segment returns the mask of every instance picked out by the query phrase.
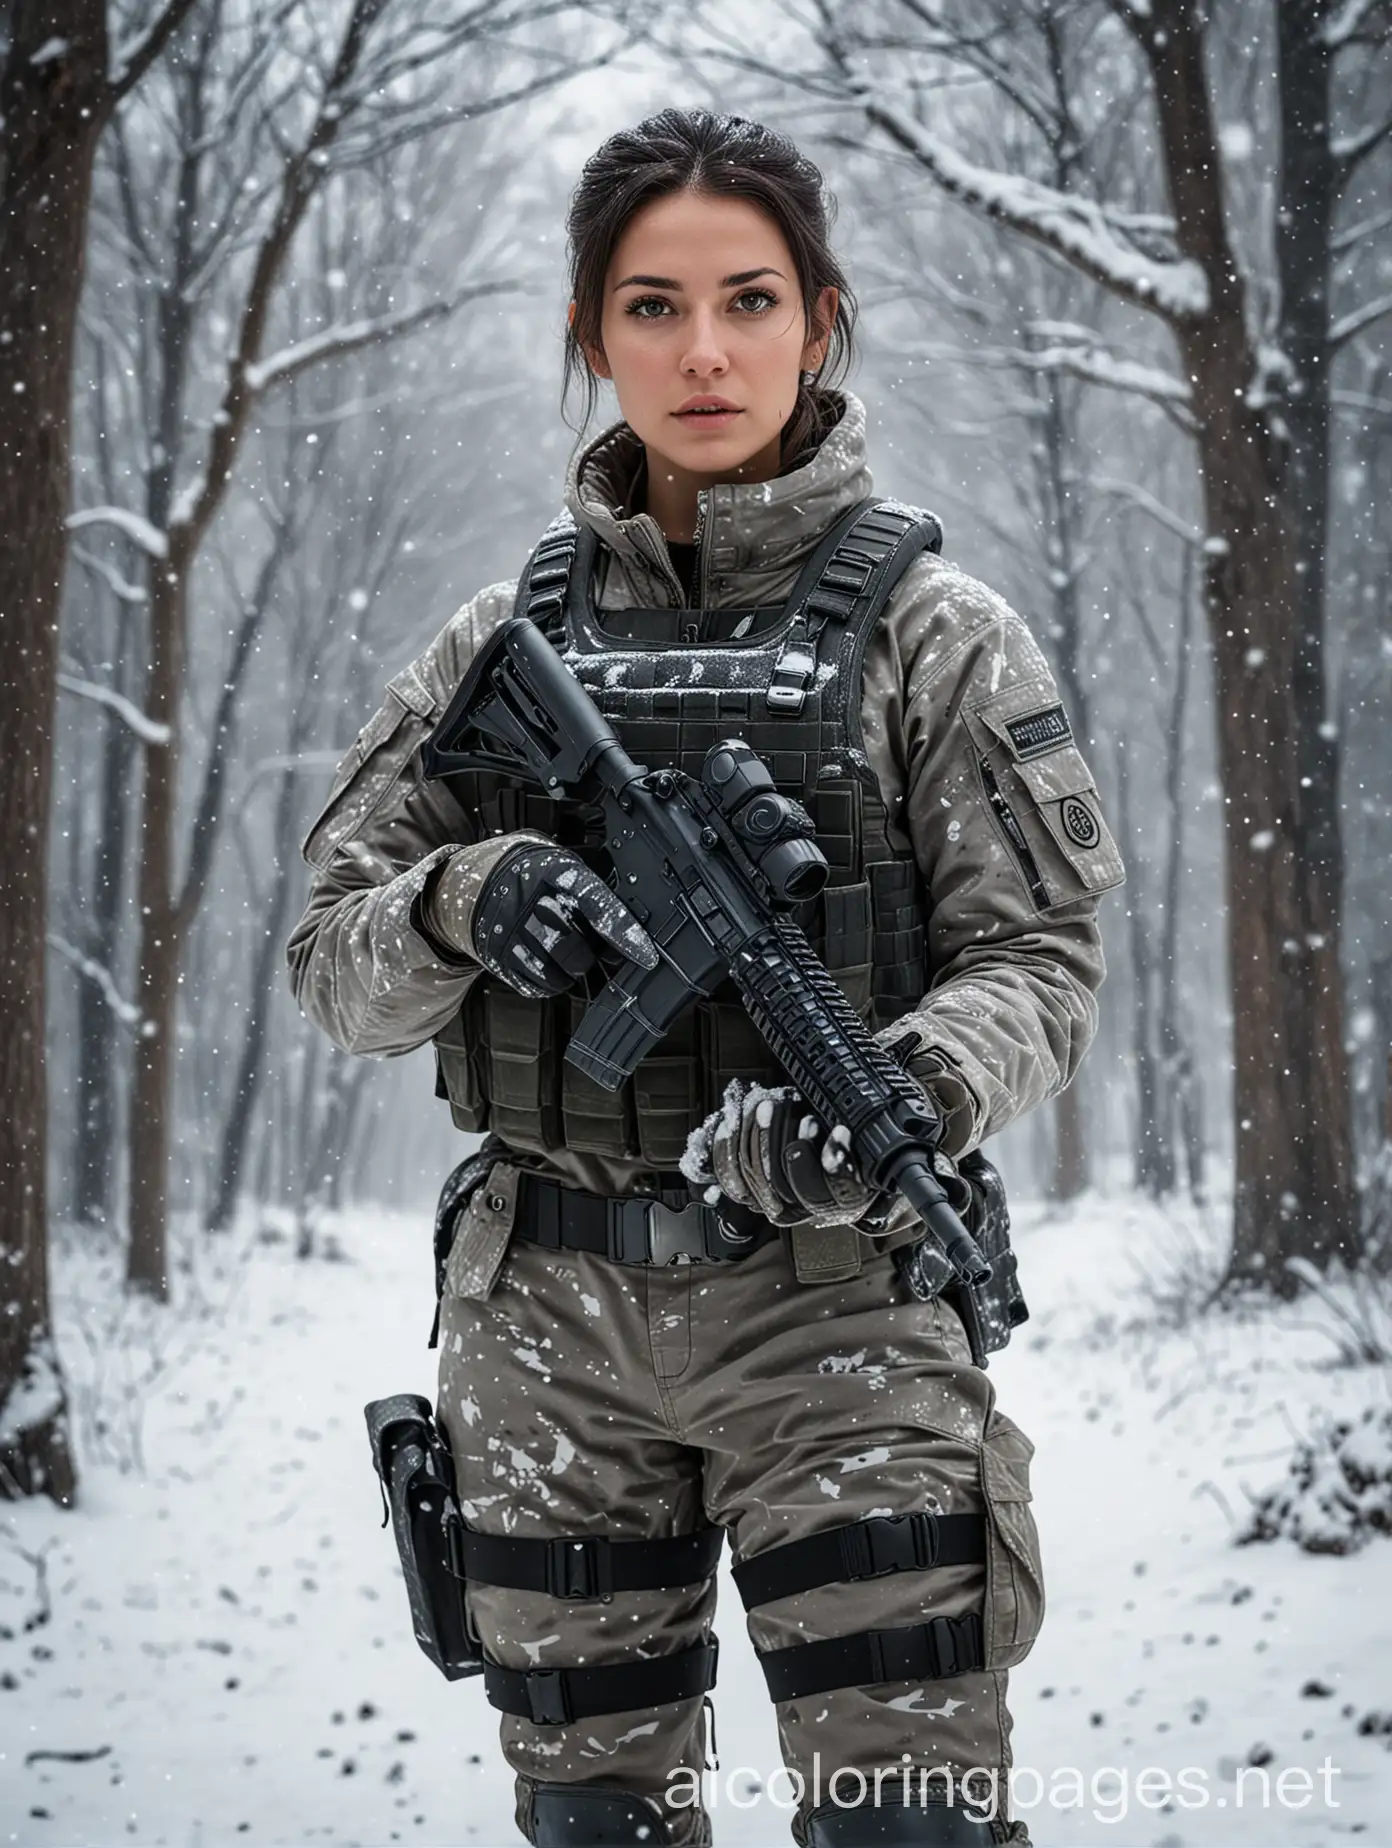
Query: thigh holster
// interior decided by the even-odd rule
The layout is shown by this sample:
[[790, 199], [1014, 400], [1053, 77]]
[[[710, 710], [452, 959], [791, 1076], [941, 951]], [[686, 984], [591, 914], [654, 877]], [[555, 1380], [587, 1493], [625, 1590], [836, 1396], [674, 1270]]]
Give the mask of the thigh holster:
[[383, 1493], [384, 1523], [392, 1521], [417, 1640], [427, 1657], [451, 1680], [482, 1673], [491, 1705], [543, 1726], [697, 1697], [715, 1685], [718, 1645], [715, 1637], [672, 1655], [590, 1666], [516, 1670], [491, 1661], [468, 1621], [466, 1598], [468, 1580], [545, 1594], [562, 1601], [609, 1601], [616, 1592], [684, 1586], [709, 1579], [717, 1569], [725, 1529], [714, 1525], [686, 1535], [615, 1541], [601, 1534], [530, 1537], [480, 1533], [467, 1527], [460, 1512], [449, 1442], [423, 1395], [400, 1394], [372, 1402], [365, 1409], [374, 1462]]

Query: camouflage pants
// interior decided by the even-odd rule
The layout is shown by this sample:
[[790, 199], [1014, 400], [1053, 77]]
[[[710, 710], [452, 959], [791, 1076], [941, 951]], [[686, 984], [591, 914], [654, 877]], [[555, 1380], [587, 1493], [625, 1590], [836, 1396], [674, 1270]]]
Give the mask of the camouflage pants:
[[[846, 1283], [801, 1285], [781, 1240], [730, 1266], [639, 1267], [509, 1239], [517, 1171], [501, 1161], [472, 1199], [451, 1252], [442, 1307], [438, 1415], [454, 1454], [461, 1504], [469, 1526], [492, 1533], [650, 1538], [724, 1525], [739, 1558], [876, 1513], [986, 1511], [987, 1563], [940, 1567], [818, 1587], [758, 1606], [747, 1614], [748, 1633], [759, 1650], [983, 1610], [987, 1668], [942, 1680], [847, 1687], [777, 1704], [780, 1749], [808, 1793], [792, 1817], [794, 1840], [805, 1845], [816, 1751], [824, 1801], [830, 1768], [887, 1769], [881, 1801], [898, 1801], [906, 1765], [916, 1792], [922, 1771], [995, 1769], [1003, 1819], [1011, 1754], [1006, 1669], [1029, 1652], [1044, 1612], [1038, 1539], [1029, 1503], [1030, 1440], [997, 1407], [989, 1375], [971, 1365], [963, 1325], [950, 1305], [913, 1299], [883, 1255]], [[694, 1800], [706, 1756], [703, 1704], [700, 1698], [553, 1726], [503, 1714], [501, 1747], [517, 1774], [517, 1823], [526, 1835], [534, 1782], [601, 1783], [643, 1793], [664, 1806], [673, 1843], [710, 1843], [710, 1817]], [[574, 1602], [470, 1581], [468, 1607], [489, 1657], [512, 1669], [589, 1665], [681, 1651], [709, 1637], [716, 1598], [716, 1579], [698, 1585], [615, 1593], [611, 1602]], [[1028, 1842], [1023, 1826], [996, 1822], [999, 1841]]]

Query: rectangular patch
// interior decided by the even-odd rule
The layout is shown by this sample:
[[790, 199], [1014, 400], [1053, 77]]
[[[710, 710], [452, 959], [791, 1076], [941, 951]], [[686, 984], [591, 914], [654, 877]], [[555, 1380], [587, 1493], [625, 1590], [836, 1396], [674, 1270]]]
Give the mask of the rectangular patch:
[[1073, 737], [1068, 719], [1061, 704], [1056, 705], [1006, 721], [1005, 725], [1017, 758], [1026, 760], [1072, 742]]

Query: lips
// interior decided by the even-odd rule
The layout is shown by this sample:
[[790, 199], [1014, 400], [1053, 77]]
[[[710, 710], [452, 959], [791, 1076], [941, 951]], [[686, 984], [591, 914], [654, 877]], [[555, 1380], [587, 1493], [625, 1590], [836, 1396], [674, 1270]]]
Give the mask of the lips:
[[706, 394], [693, 394], [674, 414], [679, 417], [703, 418], [718, 421], [740, 413], [740, 408], [714, 393]]

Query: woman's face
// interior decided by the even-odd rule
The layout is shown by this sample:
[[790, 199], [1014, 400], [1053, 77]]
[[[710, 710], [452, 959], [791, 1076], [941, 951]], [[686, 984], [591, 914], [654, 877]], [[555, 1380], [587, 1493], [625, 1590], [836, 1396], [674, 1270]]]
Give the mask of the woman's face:
[[[615, 248], [603, 287], [602, 350], [585, 346], [594, 373], [614, 381], [622, 415], [648, 448], [650, 470], [656, 455], [687, 474], [721, 480], [771, 478], [778, 470], [781, 432], [793, 409], [801, 371], [821, 365], [839, 296], [831, 285], [821, 292], [813, 317], [813, 337], [806, 338], [802, 298], [790, 249], [777, 224], [747, 200], [680, 193], [659, 199], [633, 215]], [[724, 400], [734, 410], [713, 416], [682, 410], [690, 399], [709, 396]]]

